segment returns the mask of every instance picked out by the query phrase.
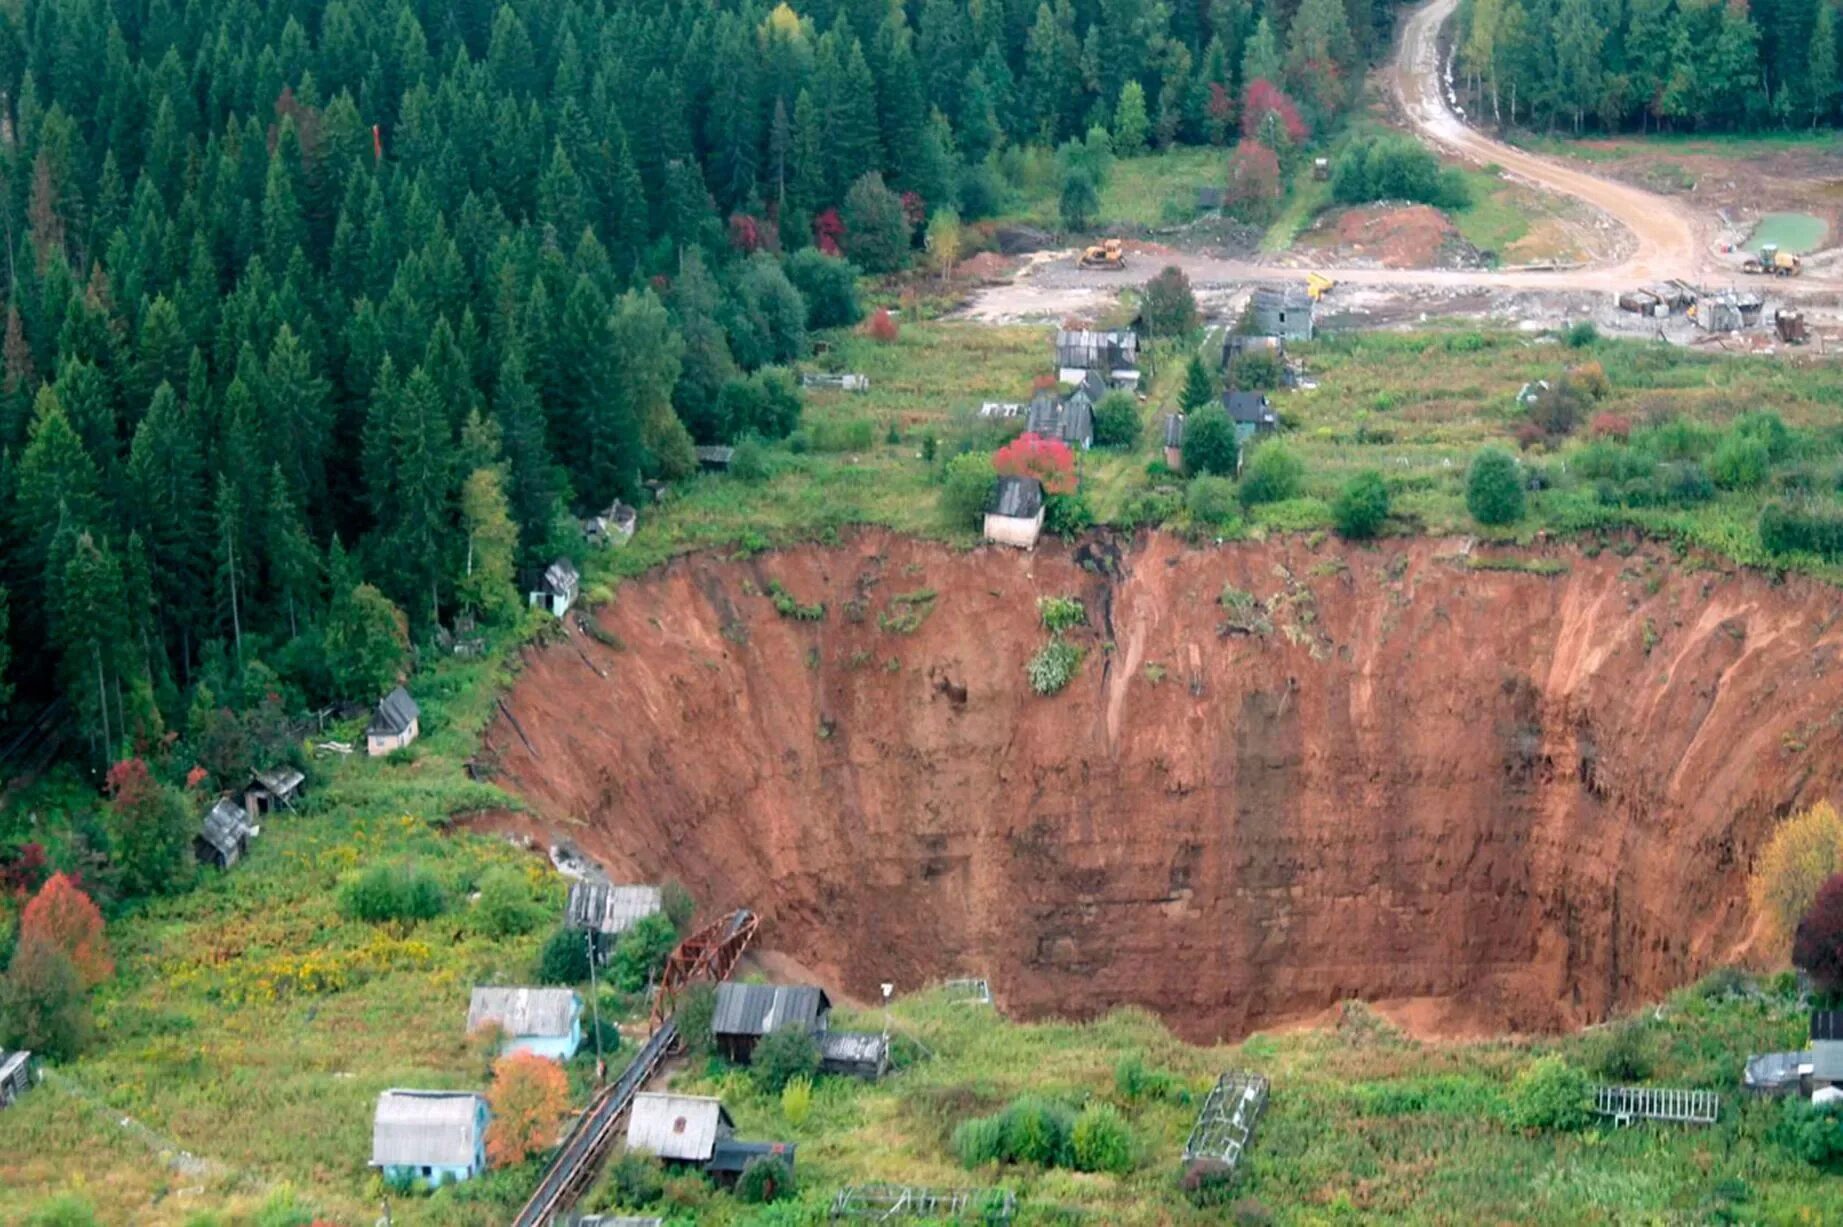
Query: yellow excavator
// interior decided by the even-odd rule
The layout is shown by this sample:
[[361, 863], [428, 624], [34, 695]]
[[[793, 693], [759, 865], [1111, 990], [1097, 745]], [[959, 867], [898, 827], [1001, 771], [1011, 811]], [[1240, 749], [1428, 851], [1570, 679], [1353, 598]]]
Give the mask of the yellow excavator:
[[1309, 272], [1306, 284], [1308, 296], [1312, 301], [1317, 302], [1334, 289], [1336, 282], [1331, 278], [1321, 273], [1315, 272]]
[[1767, 274], [1784, 277], [1794, 277], [1802, 274], [1802, 260], [1798, 255], [1780, 250], [1776, 244], [1762, 244], [1757, 257], [1750, 257], [1743, 262], [1742, 272], [1752, 274]]
[[1086, 247], [1080, 256], [1079, 267], [1086, 269], [1104, 269], [1119, 270], [1127, 267], [1121, 239], [1109, 238], [1100, 243]]

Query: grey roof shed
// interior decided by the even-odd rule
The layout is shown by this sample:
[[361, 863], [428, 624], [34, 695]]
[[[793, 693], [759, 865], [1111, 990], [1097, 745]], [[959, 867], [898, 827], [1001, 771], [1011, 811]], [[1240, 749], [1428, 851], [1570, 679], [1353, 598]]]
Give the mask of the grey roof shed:
[[479, 1149], [478, 1127], [483, 1099], [477, 1093], [391, 1089], [380, 1093], [374, 1118], [372, 1167], [424, 1166], [465, 1167], [473, 1163]]
[[811, 986], [744, 984], [726, 982], [718, 986], [712, 1025], [713, 1035], [762, 1036], [789, 1026], [808, 1032], [821, 1028], [832, 1004], [822, 989]]
[[635, 1096], [630, 1113], [626, 1144], [628, 1150], [655, 1155], [666, 1160], [701, 1163], [709, 1160], [718, 1142], [734, 1133], [734, 1123], [727, 1110], [717, 1098], [664, 1093], [640, 1093]]
[[604, 935], [613, 936], [624, 932], [639, 920], [663, 910], [661, 887], [641, 884], [618, 885], [577, 881], [570, 885], [565, 919], [568, 927], [581, 930], [592, 929]]
[[705, 1165], [705, 1171], [712, 1174], [728, 1175], [739, 1174], [755, 1159], [767, 1157], [778, 1158], [792, 1168], [795, 1162], [795, 1144], [790, 1142], [739, 1141], [729, 1137], [718, 1142], [709, 1161]]
[[467, 1020], [468, 1033], [495, 1024], [509, 1036], [549, 1038], [570, 1036], [581, 1010], [581, 1002], [574, 990], [565, 988], [477, 987], [472, 991]]
[[367, 730], [368, 734], [396, 736], [405, 733], [420, 717], [419, 707], [403, 686], [397, 686], [379, 702]]
[[227, 797], [221, 797], [204, 816], [197, 840], [216, 854], [215, 858], [226, 868], [235, 863], [247, 848], [248, 840], [254, 832], [243, 809]]
[[1278, 418], [1267, 397], [1263, 393], [1232, 390], [1224, 393], [1223, 402], [1229, 418], [1237, 424], [1254, 426], [1258, 429], [1277, 429]]
[[988, 512], [998, 516], [1028, 519], [1036, 516], [1043, 506], [1043, 490], [1040, 482], [1035, 478], [1007, 476], [998, 478]]
[[1183, 414], [1174, 413], [1165, 415], [1163, 430], [1163, 446], [1168, 449], [1181, 447], [1184, 435], [1185, 418]]

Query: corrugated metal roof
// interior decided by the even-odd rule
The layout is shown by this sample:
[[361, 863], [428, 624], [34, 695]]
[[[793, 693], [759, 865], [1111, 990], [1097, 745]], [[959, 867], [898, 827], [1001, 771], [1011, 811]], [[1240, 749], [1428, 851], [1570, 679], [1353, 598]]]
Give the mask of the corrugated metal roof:
[[1276, 426], [1278, 422], [1277, 415], [1263, 393], [1231, 390], [1224, 393], [1223, 400], [1228, 415], [1234, 422], [1261, 426]]
[[406, 732], [412, 723], [419, 719], [419, 707], [403, 686], [397, 686], [379, 702], [367, 730], [368, 733], [397, 735]]
[[795, 1144], [788, 1142], [749, 1142], [726, 1139], [717, 1144], [705, 1168], [708, 1173], [740, 1173], [755, 1159], [768, 1156], [779, 1158], [791, 1168], [795, 1162]]
[[1183, 414], [1167, 414], [1164, 420], [1164, 446], [1168, 448], [1181, 447], [1184, 433], [1185, 418]]
[[817, 1036], [823, 1069], [835, 1067], [848, 1069], [880, 1067], [885, 1057], [887, 1045], [882, 1033], [872, 1032], [828, 1031]]
[[242, 845], [252, 833], [246, 812], [229, 798], [220, 798], [202, 819], [200, 837], [227, 858], [234, 859], [240, 854]]
[[477, 1128], [484, 1100], [476, 1093], [391, 1089], [380, 1094], [374, 1116], [372, 1166], [467, 1166], [472, 1164], [478, 1151]]
[[253, 773], [253, 779], [278, 799], [292, 795], [304, 782], [303, 772], [290, 767], [281, 767], [268, 771], [258, 771]]
[[823, 990], [812, 986], [741, 984], [726, 982], [718, 986], [712, 1028], [715, 1035], [760, 1036], [789, 1026], [810, 1032], [817, 1027], [821, 1014], [829, 1012], [832, 1005]]
[[1041, 483], [1034, 478], [1008, 476], [1000, 478], [996, 484], [990, 510], [995, 515], [1027, 519], [1035, 516], [1043, 506], [1043, 493]]
[[663, 906], [662, 892], [659, 886], [634, 884], [616, 885], [578, 881], [570, 886], [565, 920], [570, 928], [593, 929], [608, 935], [618, 935], [644, 917], [660, 912]]
[[511, 1037], [557, 1038], [570, 1035], [583, 1006], [575, 991], [564, 988], [493, 987], [477, 987], [472, 991], [466, 1029], [470, 1033], [489, 1025], [497, 1025]]
[[675, 1160], [701, 1163], [709, 1159], [718, 1140], [733, 1131], [734, 1122], [717, 1098], [663, 1093], [639, 1093], [632, 1102], [626, 1145], [629, 1150]]
[[573, 598], [577, 592], [580, 576], [575, 566], [567, 559], [559, 558], [547, 567], [542, 578], [543, 589], [552, 595]]

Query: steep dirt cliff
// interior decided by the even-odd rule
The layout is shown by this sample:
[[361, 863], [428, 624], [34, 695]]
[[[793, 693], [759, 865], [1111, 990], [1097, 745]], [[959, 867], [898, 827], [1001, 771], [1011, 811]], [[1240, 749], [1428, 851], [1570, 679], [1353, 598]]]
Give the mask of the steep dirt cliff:
[[[1681, 567], [1659, 545], [1516, 556], [1562, 569], [1555, 574], [1475, 569], [1452, 540], [1357, 548], [1292, 540], [1200, 550], [1158, 535], [1119, 545], [963, 552], [874, 532], [832, 549], [804, 548], [742, 560], [696, 555], [625, 587], [598, 618], [620, 647], [584, 635], [531, 654], [502, 719], [488, 732], [485, 762], [556, 831], [641, 879], [677, 875], [711, 908], [748, 904], [765, 915], [764, 940], [855, 995], [951, 975], [986, 974], [1009, 1011], [1082, 1017], [1128, 1001], [1154, 1009], [1189, 1038], [1232, 1036], [1360, 996], [1432, 1030], [1545, 1029], [1580, 1024], [1669, 989], [1744, 950], [1751, 925], [1744, 877], [1775, 815], [1837, 789], [1843, 689], [1837, 591], [1812, 583]], [[1081, 675], [1055, 698], [1031, 693], [1023, 665], [1045, 640], [1037, 597], [1079, 595], [1089, 611]], [[770, 585], [825, 614], [811, 622], [777, 613]]]

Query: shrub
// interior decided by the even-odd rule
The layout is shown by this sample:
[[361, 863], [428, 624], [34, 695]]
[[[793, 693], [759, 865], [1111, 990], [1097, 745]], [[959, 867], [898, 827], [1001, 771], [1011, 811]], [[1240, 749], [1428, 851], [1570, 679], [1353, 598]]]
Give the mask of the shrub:
[[438, 879], [428, 870], [410, 863], [374, 865], [345, 880], [340, 887], [338, 900], [341, 913], [349, 918], [375, 924], [394, 922], [411, 923], [431, 919], [442, 911], [445, 904], [444, 893]]
[[1146, 333], [1154, 338], [1187, 336], [1201, 325], [1197, 303], [1188, 278], [1179, 267], [1168, 265], [1146, 283], [1141, 304], [1141, 317]]
[[661, 907], [679, 936], [686, 936], [695, 913], [695, 900], [687, 888], [675, 878], [667, 878], [661, 886]]
[[1585, 348], [1594, 345], [1600, 338], [1596, 327], [1591, 321], [1582, 321], [1571, 326], [1564, 334], [1564, 342], [1571, 348]]
[[1248, 391], [1265, 391], [1279, 388], [1284, 380], [1284, 363], [1275, 351], [1267, 349], [1249, 349], [1236, 356], [1229, 366], [1228, 385], [1234, 389]]
[[1826, 800], [1782, 821], [1772, 833], [1756, 861], [1750, 894], [1756, 911], [1764, 915], [1782, 943], [1793, 939], [1801, 921], [1809, 912], [1826, 882], [1843, 870], [1843, 816]]
[[664, 1170], [662, 1162], [656, 1158], [625, 1150], [609, 1164], [605, 1187], [609, 1195], [602, 1197], [602, 1209], [647, 1209], [660, 1201], [664, 1194]]
[[1045, 596], [1038, 599], [1037, 606], [1041, 622], [1046, 629], [1053, 633], [1059, 633], [1067, 629], [1085, 625], [1086, 611], [1082, 601], [1077, 597]]
[[544, 919], [545, 911], [532, 896], [529, 879], [524, 873], [510, 867], [497, 867], [483, 875], [479, 884], [479, 896], [474, 909], [474, 917], [479, 930], [488, 936], [501, 939], [532, 932]]
[[1116, 1109], [1105, 1103], [1094, 1102], [1085, 1106], [1072, 1125], [1070, 1145], [1073, 1165], [1079, 1171], [1124, 1174], [1133, 1168], [1132, 1140], [1128, 1127]]
[[1048, 493], [1045, 499], [1045, 529], [1052, 534], [1066, 538], [1075, 536], [1093, 526], [1095, 519], [1092, 507], [1084, 492], [1068, 493]]
[[1294, 453], [1278, 440], [1270, 440], [1255, 448], [1250, 455], [1240, 482], [1239, 497], [1244, 507], [1283, 501], [1297, 496], [1304, 465]]
[[1573, 1131], [1585, 1127], [1591, 1120], [1591, 1086], [1585, 1073], [1558, 1056], [1539, 1057], [1520, 1071], [1510, 1087], [1508, 1103], [1510, 1124], [1526, 1130]]
[[864, 328], [865, 334], [878, 343], [886, 345], [895, 342], [899, 336], [899, 325], [886, 308], [879, 308], [871, 317]]
[[1038, 695], [1049, 696], [1061, 692], [1078, 673], [1084, 654], [1080, 648], [1059, 639], [1055, 639], [1045, 645], [1031, 658], [1026, 667], [1030, 685]]
[[782, 1114], [789, 1124], [797, 1128], [805, 1123], [810, 1115], [812, 1105], [813, 1085], [810, 1078], [800, 1077], [790, 1080], [781, 1092], [781, 1106]]
[[1145, 1101], [1163, 1101], [1183, 1104], [1190, 1102], [1190, 1093], [1177, 1078], [1166, 1072], [1150, 1070], [1136, 1054], [1120, 1059], [1115, 1068], [1114, 1079], [1116, 1094], [1130, 1102]]
[[97, 1221], [94, 1210], [88, 1200], [79, 1193], [64, 1193], [51, 1198], [23, 1218], [22, 1227], [96, 1227]]
[[1193, 475], [1211, 474], [1232, 475], [1236, 470], [1239, 453], [1239, 447], [1232, 424], [1223, 412], [1206, 410], [1192, 415], [1186, 420], [1182, 448], [1182, 457], [1186, 470]]
[[1825, 880], [1797, 926], [1792, 947], [1792, 961], [1795, 966], [1809, 974], [1818, 987], [1829, 994], [1843, 988], [1843, 874], [1836, 874]]
[[751, 435], [740, 440], [735, 446], [728, 469], [729, 475], [737, 480], [753, 484], [765, 481], [771, 474], [771, 467], [767, 448], [758, 437]]
[[806, 1032], [795, 1027], [783, 1027], [761, 1038], [752, 1052], [750, 1063], [754, 1078], [761, 1087], [770, 1093], [778, 1094], [796, 1078], [811, 1079], [819, 1070], [820, 1054], [816, 1041]]
[[1642, 1083], [1651, 1077], [1655, 1065], [1654, 1048], [1651, 1033], [1643, 1023], [1635, 1020], [1628, 1020], [1606, 1028], [1599, 1036], [1593, 1064], [1595, 1074], [1609, 1082], [1621, 1084]]
[[857, 293], [857, 270], [847, 261], [809, 247], [796, 252], [785, 260], [785, 271], [788, 278], [801, 293], [807, 308], [807, 328], [812, 329], [846, 327], [856, 324], [863, 316]]
[[677, 944], [676, 932], [669, 918], [661, 913], [655, 913], [637, 921], [619, 936], [609, 961], [610, 979], [623, 991], [632, 993], [645, 989]]
[[1419, 142], [1402, 136], [1383, 136], [1351, 143], [1336, 161], [1332, 177], [1332, 197], [1340, 203], [1353, 204], [1384, 200], [1413, 201], [1444, 209], [1459, 209], [1470, 203], [1470, 193], [1460, 172], [1442, 168], [1435, 154]]
[[1795, 508], [1776, 502], [1765, 507], [1760, 517], [1758, 532], [1762, 547], [1772, 554], [1809, 554], [1832, 560], [1843, 556], [1843, 516], [1809, 507]]
[[1180, 1187], [1187, 1199], [1200, 1209], [1223, 1205], [1231, 1197], [1235, 1181], [1234, 1170], [1219, 1161], [1197, 1160], [1187, 1165], [1180, 1179]]
[[780, 1199], [792, 1197], [796, 1190], [794, 1171], [782, 1158], [770, 1155], [761, 1155], [749, 1160], [739, 1178], [736, 1187], [736, 1198], [745, 1204], [768, 1204]]
[[712, 1022], [715, 1010], [715, 989], [713, 985], [700, 983], [685, 991], [679, 998], [679, 1004], [675, 1015], [680, 1039], [692, 1056], [708, 1056], [713, 1050]]
[[1026, 1096], [1012, 1102], [1002, 1113], [1004, 1155], [1007, 1161], [1045, 1167], [1066, 1166], [1070, 1157], [1071, 1113], [1063, 1104], [1033, 1096]]
[[1770, 446], [1763, 438], [1731, 430], [1717, 446], [1710, 463], [1710, 472], [1715, 484], [1724, 489], [1753, 490], [1765, 481], [1772, 463]]
[[1474, 458], [1467, 477], [1466, 502], [1468, 510], [1479, 523], [1490, 526], [1514, 523], [1523, 517], [1525, 509], [1525, 495], [1516, 459], [1500, 449], [1487, 447]]
[[61, 1061], [80, 1055], [92, 1032], [82, 975], [66, 952], [45, 940], [22, 940], [11, 956], [4, 980], [0, 980], [0, 1048], [28, 1049]]
[[972, 527], [980, 522], [991, 500], [997, 477], [991, 456], [980, 452], [968, 452], [954, 457], [947, 462], [939, 500], [943, 516], [951, 526], [958, 528]]
[[1843, 1173], [1843, 1110], [1836, 1105], [1814, 1105], [1798, 1098], [1789, 1098], [1782, 1103], [1779, 1119], [1773, 1129], [1773, 1138], [1793, 1154], [1812, 1166], [1831, 1173]]
[[1094, 445], [1101, 447], [1130, 447], [1137, 442], [1141, 427], [1141, 420], [1138, 405], [1130, 394], [1120, 391], [1113, 391], [1104, 396], [1093, 411]]
[[1084, 231], [1091, 225], [1099, 208], [1099, 193], [1093, 176], [1084, 169], [1072, 168], [1064, 176], [1059, 197], [1059, 213], [1063, 229], [1070, 231]]
[[1228, 478], [1205, 473], [1191, 480], [1186, 489], [1186, 508], [1193, 520], [1201, 524], [1216, 526], [1228, 523], [1237, 517], [1239, 506], [1235, 484]]
[[1337, 532], [1346, 539], [1361, 540], [1372, 538], [1379, 532], [1391, 511], [1391, 500], [1387, 485], [1380, 473], [1369, 469], [1355, 475], [1344, 484], [1333, 504], [1333, 514]]
[[1077, 487], [1073, 453], [1067, 444], [1059, 439], [1026, 432], [999, 449], [992, 458], [993, 469], [998, 475], [1032, 477], [1041, 482], [1046, 494], [1071, 494]]
[[516, 1164], [551, 1145], [562, 1117], [569, 1107], [569, 1085], [560, 1063], [522, 1050], [500, 1057], [493, 1065], [493, 1080], [487, 1094], [492, 1113], [486, 1140], [488, 1156], [497, 1165]]
[[540, 954], [537, 970], [537, 979], [544, 984], [577, 984], [589, 978], [589, 961], [587, 940], [584, 934], [567, 928], [558, 928], [547, 940]]
[[1284, 192], [1283, 180], [1278, 159], [1273, 150], [1256, 140], [1244, 138], [1238, 142], [1229, 157], [1223, 202], [1224, 213], [1241, 221], [1256, 225], [1265, 225], [1272, 220]]
[[950, 1145], [962, 1164], [970, 1169], [1003, 1161], [1005, 1154], [1005, 1132], [1003, 1119], [998, 1115], [967, 1119], [954, 1128]]
[[1609, 439], [1623, 442], [1629, 439], [1632, 429], [1631, 419], [1622, 413], [1600, 412], [1595, 415], [1588, 427], [1589, 435], [1597, 439]]

